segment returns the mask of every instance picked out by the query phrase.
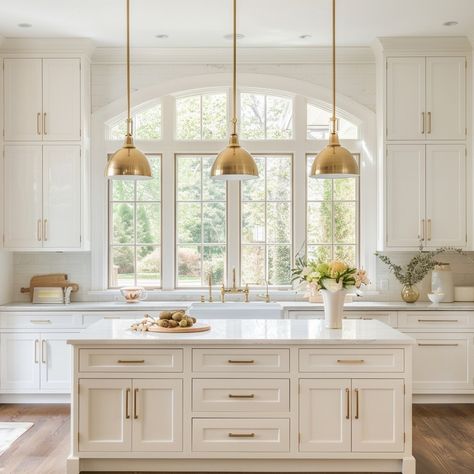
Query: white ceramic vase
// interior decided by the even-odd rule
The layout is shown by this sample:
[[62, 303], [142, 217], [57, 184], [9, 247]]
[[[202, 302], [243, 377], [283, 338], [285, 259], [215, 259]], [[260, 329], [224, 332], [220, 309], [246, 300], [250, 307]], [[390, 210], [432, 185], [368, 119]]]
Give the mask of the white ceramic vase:
[[348, 291], [344, 289], [333, 291], [325, 290], [321, 289], [320, 292], [323, 298], [325, 319], [325, 324], [326, 328], [335, 329], [341, 329], [342, 327], [343, 312], [345, 297]]

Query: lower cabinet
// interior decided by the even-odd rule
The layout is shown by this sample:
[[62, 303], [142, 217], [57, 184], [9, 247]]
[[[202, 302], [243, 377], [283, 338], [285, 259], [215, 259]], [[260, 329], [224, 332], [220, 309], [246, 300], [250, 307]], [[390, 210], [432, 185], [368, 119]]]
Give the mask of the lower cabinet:
[[182, 451], [182, 379], [79, 379], [79, 451], [102, 452], [131, 451], [141, 452], [154, 451]]
[[404, 448], [404, 382], [400, 379], [300, 379], [300, 451], [305, 452], [402, 452]]

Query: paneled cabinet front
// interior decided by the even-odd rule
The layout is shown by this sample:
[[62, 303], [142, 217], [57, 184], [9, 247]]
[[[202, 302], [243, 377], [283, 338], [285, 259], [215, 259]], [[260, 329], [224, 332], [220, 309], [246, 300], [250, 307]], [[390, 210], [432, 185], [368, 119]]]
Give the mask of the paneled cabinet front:
[[69, 250], [80, 249], [82, 244], [81, 173], [81, 156], [80, 147], [75, 145], [7, 145], [5, 149], [4, 170], [5, 199], [4, 204], [4, 247], [13, 250]]

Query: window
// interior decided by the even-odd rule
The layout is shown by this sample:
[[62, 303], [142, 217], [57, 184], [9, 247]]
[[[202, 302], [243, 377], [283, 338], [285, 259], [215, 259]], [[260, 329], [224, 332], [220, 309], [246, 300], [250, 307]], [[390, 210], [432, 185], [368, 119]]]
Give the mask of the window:
[[221, 140], [226, 138], [227, 134], [227, 93], [208, 93], [208, 94], [180, 97], [176, 98], [176, 138], [179, 140]]
[[[343, 260], [348, 264], [356, 266], [358, 262], [358, 221], [359, 203], [358, 178], [330, 179], [314, 179], [307, 177], [307, 202], [306, 237], [308, 258], [323, 261], [337, 258]], [[308, 177], [314, 159], [314, 155], [307, 155], [307, 169]]]
[[240, 134], [242, 139], [256, 140], [273, 139], [291, 139], [293, 136], [293, 99], [286, 97], [253, 93], [240, 93]]
[[145, 181], [127, 181], [113, 180], [109, 182], [109, 286], [113, 288], [129, 285], [138, 285], [148, 287], [161, 287], [161, 155], [147, 155], [152, 168], [153, 179]]
[[[132, 114], [134, 138], [141, 140], [157, 140], [161, 139], [162, 120], [161, 113], [161, 104], [155, 102], [150, 105], [149, 103], [133, 111]], [[126, 116], [121, 116], [121, 117], [108, 124], [108, 135], [111, 140], [123, 140], [126, 133]]]
[[226, 184], [221, 181], [212, 181], [210, 177], [210, 171], [216, 155], [176, 155], [176, 240], [177, 244], [176, 253], [177, 257], [176, 282], [177, 287], [198, 287], [207, 285], [207, 273], [212, 272], [213, 282], [222, 281], [224, 274], [226, 251]]
[[266, 281], [273, 285], [290, 285], [290, 271], [292, 264], [292, 155], [254, 156], [259, 170], [259, 178], [255, 180], [243, 181], [241, 190], [241, 283], [260, 284]]
[[[328, 111], [311, 104], [307, 104], [307, 139], [323, 140], [329, 138], [329, 128], [331, 113]], [[338, 134], [340, 139], [358, 139], [358, 127], [354, 124], [343, 118], [338, 118]]]

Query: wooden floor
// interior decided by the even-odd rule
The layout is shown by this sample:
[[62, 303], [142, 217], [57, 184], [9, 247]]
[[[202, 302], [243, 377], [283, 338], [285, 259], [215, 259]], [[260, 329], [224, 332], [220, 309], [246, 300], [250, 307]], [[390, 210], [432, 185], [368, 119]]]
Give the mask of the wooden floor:
[[[474, 474], [474, 405], [415, 405], [413, 413], [414, 433], [414, 455], [417, 460], [417, 474]], [[69, 405], [0, 405], [0, 421], [27, 421], [35, 423], [33, 427], [10, 447], [0, 458], [0, 474], [20, 473], [37, 474], [65, 474], [65, 460], [69, 452]]]

